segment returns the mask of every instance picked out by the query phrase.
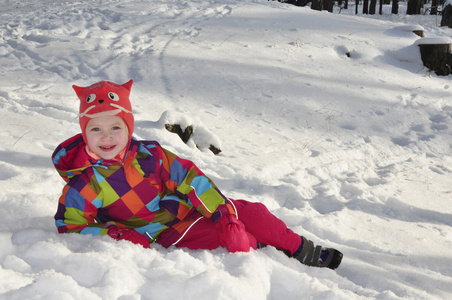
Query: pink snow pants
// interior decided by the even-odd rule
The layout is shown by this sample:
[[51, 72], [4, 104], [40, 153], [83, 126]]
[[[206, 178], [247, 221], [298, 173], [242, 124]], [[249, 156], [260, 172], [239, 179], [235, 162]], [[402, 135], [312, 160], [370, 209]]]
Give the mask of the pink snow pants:
[[[265, 205], [244, 200], [235, 200], [229, 199], [233, 204], [236, 210], [237, 217], [244, 225], [250, 241], [250, 247], [256, 249], [258, 242], [262, 244], [277, 247], [275, 248], [286, 250], [293, 254], [299, 247], [301, 243], [301, 237], [286, 226], [286, 224], [271, 213]], [[185, 247], [191, 249], [207, 249], [211, 250], [220, 247], [220, 242], [218, 232], [211, 219], [201, 217], [178, 238], [171, 244], [177, 247]], [[157, 242], [165, 246], [169, 244], [162, 233], [162, 241], [157, 240]]]

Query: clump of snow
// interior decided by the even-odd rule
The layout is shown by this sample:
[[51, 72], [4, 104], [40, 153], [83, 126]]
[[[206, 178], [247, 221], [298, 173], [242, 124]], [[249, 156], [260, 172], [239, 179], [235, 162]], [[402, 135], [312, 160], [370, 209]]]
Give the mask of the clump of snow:
[[157, 122], [160, 128], [165, 128], [165, 125], [169, 124], [172, 125], [179, 125], [183, 132], [187, 127], [191, 127], [193, 131], [189, 139], [186, 144], [190, 147], [195, 147], [203, 151], [208, 151], [211, 146], [213, 146], [217, 149], [221, 149], [221, 141], [218, 136], [205, 126], [199, 118], [195, 116], [193, 117], [186, 114], [175, 111], [165, 111]]
[[404, 25], [395, 27], [394, 29], [396, 30], [400, 30], [408, 32], [419, 31], [423, 31], [424, 29], [424, 27], [418, 24], [411, 24], [407, 25]]
[[442, 37], [435, 37], [423, 38], [416, 41], [415, 44], [418, 45], [437, 44], [452, 44], [452, 39], [448, 37], [444, 36], [440, 36]]
[[[406, 16], [402, 1], [399, 15], [390, 15], [390, 6], [384, 5], [384, 16], [354, 16], [354, 6], [333, 14], [264, 0], [198, 0], [190, 1], [106, 0], [100, 1], [0, 0], [0, 119], [1, 125], [0, 159], [0, 299], [380, 299], [445, 299], [452, 294], [452, 206], [452, 129], [451, 76], [432, 75], [422, 64], [417, 41], [425, 40], [403, 29], [422, 27], [428, 37], [444, 40], [450, 37], [450, 28], [438, 27], [438, 17], [428, 15]], [[53, 168], [50, 157], [57, 144], [80, 131], [77, 118], [79, 102], [70, 85], [86, 86], [103, 79], [123, 83], [134, 78], [131, 96], [138, 138], [157, 140], [168, 149], [195, 162], [227, 196], [262, 202], [294, 230], [319, 244], [336, 248], [345, 253], [342, 265], [335, 271], [307, 267], [271, 247], [247, 253], [228, 253], [223, 248], [212, 251], [169, 248], [154, 245], [149, 249], [103, 237], [57, 233], [53, 218], [64, 183]], [[194, 140], [208, 137], [222, 144], [220, 156], [182, 142], [179, 137], [161, 126], [168, 120], [197, 128]]]

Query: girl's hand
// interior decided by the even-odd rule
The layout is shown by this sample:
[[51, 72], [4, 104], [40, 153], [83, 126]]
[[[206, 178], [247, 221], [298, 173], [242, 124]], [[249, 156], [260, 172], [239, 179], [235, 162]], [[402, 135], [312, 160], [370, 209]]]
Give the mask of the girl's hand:
[[229, 252], [248, 252], [250, 249], [250, 242], [243, 223], [238, 220], [235, 215], [224, 215], [215, 225], [219, 233], [220, 241], [221, 246], [227, 248]]
[[132, 243], [141, 245], [145, 248], [150, 248], [150, 246], [149, 239], [144, 236], [136, 231], [132, 229], [120, 229], [115, 226], [113, 226], [108, 229], [107, 235], [108, 235], [116, 240], [126, 240], [132, 242]]

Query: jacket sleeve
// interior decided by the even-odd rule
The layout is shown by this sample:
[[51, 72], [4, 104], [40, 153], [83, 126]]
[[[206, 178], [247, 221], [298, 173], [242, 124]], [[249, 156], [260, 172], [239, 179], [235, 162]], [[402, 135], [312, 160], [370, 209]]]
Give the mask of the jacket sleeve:
[[215, 224], [223, 215], [236, 214], [231, 201], [221, 193], [217, 187], [192, 161], [180, 158], [171, 152], [163, 148], [159, 147], [161, 154], [161, 177], [167, 189], [171, 190], [181, 198], [187, 200], [188, 204], [192, 205], [204, 216], [212, 219]]
[[[108, 231], [105, 223], [97, 223], [96, 218], [98, 209], [95, 204], [87, 200], [86, 195], [84, 196], [74, 188], [68, 184], [63, 188], [63, 192], [59, 199], [58, 208], [55, 217], [55, 223], [59, 233], [68, 233], [73, 232], [85, 234], [99, 235], [105, 235]], [[86, 189], [84, 189], [85, 193]]]

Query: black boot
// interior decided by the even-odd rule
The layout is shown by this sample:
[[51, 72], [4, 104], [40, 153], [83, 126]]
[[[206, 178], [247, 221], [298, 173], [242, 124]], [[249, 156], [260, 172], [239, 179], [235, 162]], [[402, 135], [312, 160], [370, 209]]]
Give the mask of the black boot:
[[[288, 250], [276, 248], [281, 251], [289, 257], [293, 257], [302, 263], [309, 266], [322, 267], [327, 267], [334, 270], [339, 266], [343, 258], [343, 254], [339, 251], [335, 249], [331, 248], [324, 248], [320, 246], [316, 246], [315, 249], [313, 243], [302, 236], [302, 242], [298, 250], [292, 255]], [[257, 249], [265, 248], [268, 245], [258, 243]]]
[[302, 263], [309, 266], [322, 267], [326, 267], [334, 270], [339, 266], [342, 260], [343, 254], [339, 251], [335, 249], [331, 248], [325, 248], [321, 246], [314, 246], [313, 242], [306, 239], [307, 238], [302, 237], [302, 242], [299, 248], [292, 256], [298, 260]]

